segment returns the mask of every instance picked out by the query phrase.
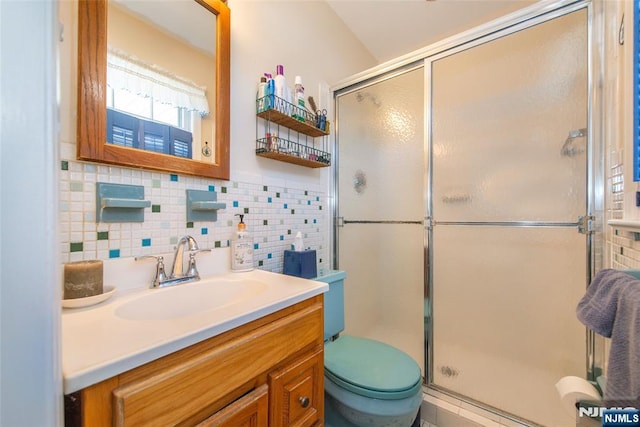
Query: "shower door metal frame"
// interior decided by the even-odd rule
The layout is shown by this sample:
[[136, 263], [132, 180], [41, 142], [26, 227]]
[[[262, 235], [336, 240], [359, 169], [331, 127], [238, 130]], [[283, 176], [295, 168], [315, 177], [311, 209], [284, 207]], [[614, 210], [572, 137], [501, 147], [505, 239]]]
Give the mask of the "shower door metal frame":
[[[358, 83], [339, 89], [334, 89], [334, 116], [335, 134], [333, 150], [334, 155], [333, 172], [332, 193], [334, 193], [332, 210], [333, 212], [333, 228], [331, 245], [333, 254], [333, 264], [334, 268], [339, 268], [339, 244], [338, 229], [342, 227], [346, 224], [423, 224], [423, 221], [417, 221], [409, 220], [405, 221], [385, 220], [372, 221], [357, 219], [345, 219], [339, 215], [339, 165], [340, 159], [338, 155], [339, 139], [339, 110], [338, 97], [346, 95], [355, 92], [369, 86], [383, 82], [424, 67], [424, 61], [421, 59], [404, 65], [395, 69], [389, 70], [382, 74], [372, 76]], [[426, 183], [427, 168], [425, 163], [424, 179]]]
[[[424, 95], [425, 129], [425, 177], [424, 260], [425, 282], [428, 292], [432, 292], [432, 216], [431, 186], [432, 182], [431, 154], [432, 139], [430, 122], [431, 88], [431, 64], [435, 59], [449, 55], [457, 50], [464, 50], [539, 24], [549, 20], [587, 7], [587, 65], [588, 69], [587, 160], [587, 202], [586, 210], [588, 221], [586, 288], [595, 272], [603, 267], [604, 251], [604, 224], [605, 152], [604, 137], [605, 133], [603, 91], [598, 83], [603, 82], [604, 46], [604, 26], [604, 15], [602, 2], [594, 0], [559, 0], [535, 4], [506, 16], [426, 47], [413, 53], [385, 63], [338, 83], [332, 89], [334, 96], [334, 121], [336, 135], [333, 148], [335, 155], [331, 185], [334, 194], [332, 209], [334, 218], [332, 240], [334, 266], [338, 266], [338, 229], [339, 225], [338, 210], [338, 147], [339, 141], [338, 96], [360, 89], [365, 86], [391, 78], [410, 70], [423, 67], [425, 75]], [[585, 372], [588, 379], [593, 380], [602, 371], [604, 364], [604, 339], [585, 328], [586, 337]], [[440, 389], [432, 383], [433, 365], [432, 345], [426, 345], [432, 341], [433, 331], [430, 324], [425, 343], [425, 376], [424, 391], [431, 389], [445, 393], [509, 418], [509, 414], [444, 389]]]
[[[574, 3], [500, 29], [484, 37], [464, 43], [457, 47], [425, 59], [426, 81], [431, 82], [431, 66], [435, 61], [470, 48], [476, 47], [514, 33], [582, 9], [587, 9], [587, 115], [587, 163], [585, 216], [580, 218], [574, 223], [525, 222], [521, 221], [489, 223], [485, 222], [471, 223], [456, 222], [456, 225], [496, 225], [510, 227], [575, 227], [577, 232], [586, 233], [586, 289], [596, 271], [602, 266], [602, 257], [594, 250], [599, 242], [602, 249], [604, 198], [597, 188], [604, 188], [603, 114], [601, 98], [598, 89], [594, 83], [601, 80], [601, 65], [602, 57], [601, 46], [595, 43], [594, 35], [599, 31], [599, 26], [594, 21], [594, 5], [588, 1]], [[447, 222], [434, 222], [433, 217], [432, 183], [433, 173], [431, 151], [433, 142], [432, 137], [431, 121], [427, 120], [425, 134], [427, 138], [427, 163], [429, 172], [427, 176], [427, 237], [426, 254], [428, 267], [427, 274], [428, 291], [433, 295], [433, 226], [437, 224], [447, 225]], [[433, 321], [427, 332], [429, 344], [426, 353], [427, 387], [459, 398], [491, 411], [518, 421], [525, 421], [504, 412], [497, 408], [493, 408], [447, 389], [441, 388], [433, 383], [434, 363], [433, 332]], [[586, 340], [586, 379], [594, 380], [602, 370], [604, 355], [604, 340], [585, 328]], [[426, 86], [427, 109], [430, 109], [432, 97], [430, 84]], [[433, 301], [429, 298], [430, 312], [433, 313]]]

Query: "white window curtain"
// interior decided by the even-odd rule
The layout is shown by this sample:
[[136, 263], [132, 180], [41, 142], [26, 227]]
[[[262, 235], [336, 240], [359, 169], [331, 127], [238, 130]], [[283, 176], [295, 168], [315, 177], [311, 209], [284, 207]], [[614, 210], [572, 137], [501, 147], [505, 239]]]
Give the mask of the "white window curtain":
[[209, 106], [206, 96], [206, 87], [199, 86], [191, 82], [157, 66], [145, 63], [123, 52], [110, 48], [107, 55], [107, 85], [115, 89], [122, 89], [147, 97], [151, 97], [156, 101], [172, 105], [176, 107], [185, 108], [190, 111], [197, 111], [200, 115], [205, 116], [209, 114]]

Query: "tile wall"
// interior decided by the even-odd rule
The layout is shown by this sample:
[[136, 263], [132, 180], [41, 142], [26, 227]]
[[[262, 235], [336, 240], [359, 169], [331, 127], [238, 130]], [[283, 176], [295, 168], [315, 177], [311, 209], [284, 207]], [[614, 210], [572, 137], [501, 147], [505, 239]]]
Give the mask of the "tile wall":
[[[309, 188], [282, 181], [257, 179], [252, 182], [216, 180], [73, 161], [74, 145], [69, 156], [62, 156], [60, 168], [60, 249], [62, 262], [128, 257], [172, 252], [179, 238], [184, 235], [193, 235], [201, 248], [227, 248], [239, 219], [235, 214], [244, 214], [246, 224], [254, 239], [254, 267], [282, 273], [283, 251], [290, 248], [298, 231], [302, 232], [305, 246], [317, 251], [318, 272], [329, 267], [328, 245], [324, 243], [328, 223], [327, 194], [321, 187]], [[145, 199], [151, 201], [152, 206], [144, 211], [145, 223], [96, 223], [95, 188], [97, 182], [144, 185]], [[226, 209], [218, 211], [218, 220], [214, 222], [186, 222], [186, 189], [217, 191], [218, 200], [227, 204]]]

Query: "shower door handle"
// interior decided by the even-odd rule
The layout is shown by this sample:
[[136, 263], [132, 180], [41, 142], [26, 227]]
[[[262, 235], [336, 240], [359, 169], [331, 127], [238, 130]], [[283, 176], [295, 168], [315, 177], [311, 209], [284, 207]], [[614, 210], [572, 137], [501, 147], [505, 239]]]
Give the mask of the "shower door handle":
[[582, 234], [591, 234], [594, 232], [593, 227], [593, 222], [596, 218], [592, 215], [586, 215], [584, 216], [579, 216], [578, 221], [578, 232]]

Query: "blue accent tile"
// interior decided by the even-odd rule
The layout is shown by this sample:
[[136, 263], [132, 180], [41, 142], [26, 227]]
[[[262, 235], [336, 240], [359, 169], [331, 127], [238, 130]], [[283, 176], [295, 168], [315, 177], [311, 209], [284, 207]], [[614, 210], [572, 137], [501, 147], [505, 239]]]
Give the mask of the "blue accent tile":
[[268, 197], [267, 201], [269, 202], [267, 203], [272, 203], [272, 198], [270, 197]]
[[118, 249], [112, 249], [110, 250], [109, 251], [109, 258], [119, 258], [120, 256], [120, 250]]
[[201, 230], [201, 234], [203, 235], [207, 235], [208, 233], [208, 228], [202, 228]]
[[316, 201], [319, 201], [320, 200], [319, 196], [316, 196]]
[[254, 250], [255, 250], [259, 249], [259, 245], [258, 243], [254, 243]]
[[284, 205], [284, 209], [287, 209], [288, 208], [288, 204], [285, 203]]
[[151, 246], [151, 239], [149, 238], [144, 238], [146, 239], [142, 239], [142, 247], [147, 247]]
[[174, 182], [178, 182], [178, 175], [176, 174], [170, 174], [170, 181]]
[[233, 201], [233, 207], [239, 207], [239, 202], [237, 201]]
[[208, 191], [212, 191], [215, 192], [216, 190], [215, 191], [215, 186], [211, 185], [208, 186]]
[[284, 236], [282, 235], [280, 235], [280, 241], [283, 241], [284, 240]]
[[307, 203], [307, 205], [311, 205], [311, 200], [308, 200]]
[[270, 252], [268, 255], [267, 253], [267, 258], [270, 259], [272, 259], [272, 255]]
[[316, 224], [317, 224], [317, 219], [313, 219], [313, 223]]

